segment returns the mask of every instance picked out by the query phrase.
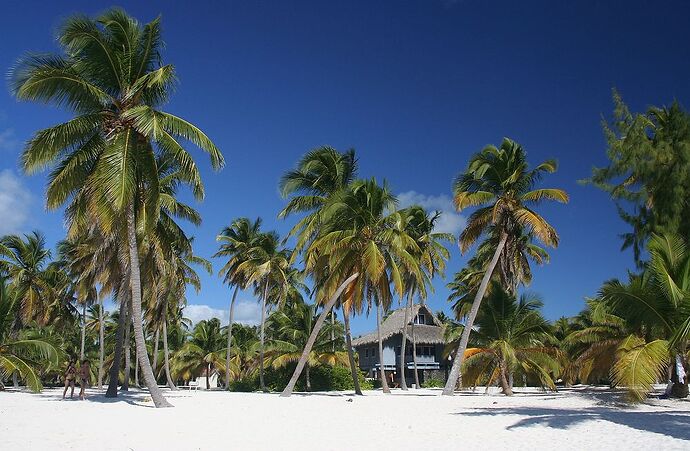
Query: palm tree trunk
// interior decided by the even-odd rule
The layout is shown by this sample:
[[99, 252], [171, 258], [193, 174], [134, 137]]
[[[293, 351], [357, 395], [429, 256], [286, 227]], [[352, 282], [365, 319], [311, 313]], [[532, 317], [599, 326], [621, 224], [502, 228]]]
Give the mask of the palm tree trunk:
[[121, 387], [121, 391], [128, 391], [129, 386], [129, 382], [131, 378], [131, 327], [132, 329], [130, 311], [131, 313], [131, 305], [128, 305], [126, 314], [125, 319], [126, 325], [124, 343], [124, 356], [125, 362], [123, 383]]
[[383, 347], [381, 335], [382, 309], [381, 301], [377, 305], [377, 326], [378, 344], [379, 354], [380, 376], [382, 387], [383, 393], [390, 393], [390, 389], [388, 385], [387, 380], [385, 373], [384, 359], [383, 352]]
[[476, 294], [462, 334], [460, 342], [458, 346], [450, 373], [442, 394], [448, 396], [452, 396], [455, 387], [460, 375], [461, 366], [464, 360], [464, 354], [467, 348], [469, 338], [475, 319], [491, 278], [492, 274], [507, 240], [507, 234], [503, 231], [501, 238], [488, 267], [483, 277], [479, 288]]
[[[406, 383], [405, 366], [406, 368], [406, 347], [407, 343], [406, 340], [407, 336], [406, 333], [408, 324], [410, 320], [409, 316], [411, 311], [409, 304], [405, 309], [402, 338], [400, 356], [400, 362], [399, 366], [400, 370], [400, 388], [405, 391], [409, 390]], [[408, 305], [411, 301], [412, 292], [408, 293], [409, 300]]]
[[266, 281], [264, 286], [264, 290], [261, 302], [261, 315], [260, 338], [260, 387], [263, 392], [269, 392], [265, 385], [264, 374], [264, 358], [265, 348], [264, 350], [265, 342], [265, 330], [266, 308], [266, 300], [268, 292], [268, 284], [269, 280], [267, 275], [266, 277]]
[[141, 387], [139, 380], [139, 366], [140, 368], [139, 362], [138, 353], [135, 348], [135, 376], [134, 380], [135, 382], [135, 386], [139, 388]]
[[[413, 316], [412, 321], [411, 329], [412, 347], [413, 367], [413, 371], [415, 383], [415, 389], [421, 388], [420, 383], [417, 362], [417, 349], [416, 345], [415, 324], [415, 319]], [[414, 300], [412, 296], [410, 296], [409, 303], [410, 311], [412, 312], [414, 305]]]
[[81, 362], [84, 359], [85, 353], [85, 347], [86, 325], [86, 300], [84, 300], [82, 307], [82, 319], [81, 336], [80, 359]]
[[157, 370], [158, 364], [158, 359], [159, 343], [160, 339], [159, 334], [160, 328], [157, 326], [154, 335], [154, 341], [152, 361], [152, 367], [154, 371], [154, 375], [156, 376], [156, 380], [158, 380], [159, 374]]
[[127, 324], [126, 317], [128, 298], [127, 296], [122, 296], [125, 298], [120, 300], [118, 328], [116, 334], [116, 339], [113, 362], [109, 372], [109, 385], [105, 396], [108, 398], [112, 398], [117, 397], [118, 393], [119, 377], [119, 373], [123, 350], [124, 330]]
[[19, 389], [18, 372], [16, 371], [15, 370], [12, 374], [13, 387], [16, 389]]
[[163, 333], [164, 359], [164, 366], [167, 384], [172, 391], [177, 389], [171, 377], [169, 361], [168, 337], [167, 330], [167, 309], [164, 310], [163, 325]]
[[210, 381], [211, 369], [211, 365], [209, 364], [207, 364], [206, 373], [206, 389], [209, 390], [210, 390]]
[[305, 366], [304, 372], [305, 370], [305, 377], [306, 391], [309, 392], [311, 391], [310, 369], [310, 367], [307, 363]]
[[234, 311], [234, 305], [239, 288], [239, 285], [236, 285], [230, 304], [229, 309], [229, 315], [228, 334], [227, 343], [226, 358], [225, 381], [225, 389], [229, 389], [230, 379], [230, 366], [231, 356], [232, 334], [233, 321]]
[[344, 304], [342, 307], [344, 320], [346, 345], [348, 356], [355, 393], [357, 395], [363, 396], [359, 382], [359, 369], [356, 364], [354, 354], [352, 343], [352, 338], [350, 328], [350, 322], [349, 313], [350, 312], [346, 311]]
[[102, 389], [103, 378], [104, 374], [104, 322], [103, 301], [104, 300], [100, 299], [99, 306], [99, 358], [98, 381], [98, 390]]
[[343, 282], [325, 305], [323, 310], [316, 322], [307, 342], [293, 374], [288, 384], [280, 395], [282, 397], [289, 397], [292, 393], [299, 377], [306, 363], [315, 341], [326, 319], [326, 317], [333, 307], [344, 289], [358, 277], [360, 273], [355, 273]]
[[502, 392], [507, 396], [512, 396], [513, 394], [512, 388], [508, 381], [507, 376], [507, 372], [506, 363], [503, 359], [500, 364], [500, 383], [502, 388]]
[[130, 277], [132, 296], [132, 309], [135, 341], [139, 362], [142, 368], [145, 383], [150, 393], [152, 399], [156, 407], [170, 407], [172, 406], [165, 398], [156, 383], [146, 349], [143, 328], [143, 324], [141, 298], [141, 287], [138, 248], [135, 229], [134, 204], [130, 203], [127, 214], [127, 226], [130, 263]]
[[335, 325], [335, 317], [334, 310], [332, 310], [330, 315], [331, 327], [330, 337], [331, 343], [332, 352], [335, 352], [335, 337], [334, 333]]

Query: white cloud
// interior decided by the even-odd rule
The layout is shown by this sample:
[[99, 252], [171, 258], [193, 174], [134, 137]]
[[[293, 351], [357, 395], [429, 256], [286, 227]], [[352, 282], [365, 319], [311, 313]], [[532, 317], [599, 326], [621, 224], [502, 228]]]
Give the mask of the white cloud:
[[397, 195], [399, 208], [403, 208], [415, 205], [419, 205], [430, 211], [438, 210], [442, 213], [436, 224], [435, 231], [439, 233], [451, 233], [457, 236], [466, 224], [466, 218], [456, 212], [452, 200], [448, 195], [442, 194], [435, 196], [422, 194], [415, 191], [406, 191]]
[[[213, 318], [219, 318], [222, 324], [227, 324], [229, 320], [229, 310], [214, 308], [204, 304], [189, 304], [184, 309], [183, 316], [187, 317], [195, 324], [202, 320], [207, 320]], [[235, 304], [233, 321], [247, 325], [257, 325], [260, 321], [260, 307], [257, 302], [245, 301], [240, 301]]]
[[[15, 175], [11, 170], [4, 170], [0, 172], [0, 236], [7, 234], [20, 232], [27, 221], [29, 217], [29, 211], [32, 198], [30, 191], [23, 184], [20, 178]], [[0, 143], [2, 138], [0, 133]]]

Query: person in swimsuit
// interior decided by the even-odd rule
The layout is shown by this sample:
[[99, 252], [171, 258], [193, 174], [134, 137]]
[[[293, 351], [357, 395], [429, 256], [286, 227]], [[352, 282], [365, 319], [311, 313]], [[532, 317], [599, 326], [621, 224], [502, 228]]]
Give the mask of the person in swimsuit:
[[72, 398], [74, 393], [76, 376], [77, 371], [74, 360], [70, 360], [67, 369], [65, 373], [65, 386], [62, 398], [64, 399], [69, 386], [71, 388], [71, 393], [70, 398]]
[[88, 359], [83, 359], [80, 366], [79, 371], [80, 394], [79, 392], [80, 399], [85, 400], [85, 390], [89, 380], [90, 376], [90, 363]]

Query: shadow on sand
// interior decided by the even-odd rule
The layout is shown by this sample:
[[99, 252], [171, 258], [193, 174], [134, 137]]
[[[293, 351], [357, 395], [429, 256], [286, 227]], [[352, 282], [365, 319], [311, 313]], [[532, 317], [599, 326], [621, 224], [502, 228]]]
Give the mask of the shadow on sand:
[[[87, 390], [87, 398], [83, 401], [78, 398], [78, 388], [73, 398], [69, 398], [69, 390], [64, 401], [62, 398], [62, 391], [52, 390], [32, 394], [43, 401], [52, 402], [89, 402], [96, 403], [111, 404], [123, 402], [132, 405], [141, 407], [154, 408], [154, 406], [147, 391], [133, 390], [125, 392], [119, 391], [117, 398], [106, 398], [104, 392], [97, 392], [94, 390]], [[170, 393], [166, 393], [166, 397], [170, 397]]]
[[[528, 417], [519, 420], [506, 428], [508, 430], [539, 425], [559, 429], [567, 429], [580, 423], [591, 421], [606, 421], [642, 431], [651, 432], [665, 435], [673, 438], [690, 441], [690, 406], [684, 401], [671, 401], [689, 407], [680, 411], [676, 409], [668, 412], [640, 410], [624, 402], [623, 393], [616, 391], [601, 392], [591, 391], [578, 392], [576, 395], [595, 399], [597, 405], [592, 407], [574, 408], [507, 407], [475, 408], [468, 412], [459, 412], [454, 415], [477, 416], [510, 415], [518, 415]], [[659, 410], [663, 409], [664, 405], [655, 405]]]

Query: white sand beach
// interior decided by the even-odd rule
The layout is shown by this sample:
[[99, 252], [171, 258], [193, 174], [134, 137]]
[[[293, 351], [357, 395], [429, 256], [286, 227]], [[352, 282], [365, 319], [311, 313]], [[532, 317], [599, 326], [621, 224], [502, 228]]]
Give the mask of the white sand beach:
[[171, 409], [154, 409], [145, 392], [133, 391], [117, 400], [107, 400], [92, 390], [89, 400], [60, 400], [61, 390], [49, 389], [40, 394], [0, 392], [0, 448], [5, 450], [86, 449], [128, 450], [285, 449], [320, 450], [361, 449], [534, 449], [690, 449], [690, 401], [652, 399], [637, 407], [621, 404], [619, 395], [608, 390], [578, 387], [553, 393], [519, 390], [511, 399], [497, 394], [485, 395], [482, 390], [442, 398], [437, 390], [395, 391], [390, 397], [374, 391], [358, 398], [345, 393], [297, 394], [287, 400], [275, 394], [187, 391], [165, 392], [175, 406]]

